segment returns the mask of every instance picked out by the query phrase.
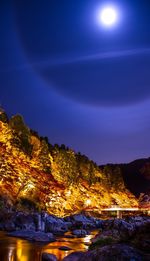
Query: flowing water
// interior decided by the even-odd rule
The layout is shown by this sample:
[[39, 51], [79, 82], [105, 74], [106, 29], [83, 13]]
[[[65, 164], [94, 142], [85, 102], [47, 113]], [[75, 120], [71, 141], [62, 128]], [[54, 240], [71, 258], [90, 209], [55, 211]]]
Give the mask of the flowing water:
[[[59, 261], [60, 261], [66, 256], [72, 252], [77, 251], [85, 251], [87, 250], [91, 240], [95, 235], [98, 231], [93, 231], [92, 233], [84, 238], [69, 238], [61, 237], [57, 238], [57, 241], [52, 243], [47, 244], [33, 243], [21, 239], [10, 237], [7, 236], [5, 232], [0, 232], [0, 261], [41, 261], [41, 256], [43, 252], [45, 252], [50, 253], [56, 255]], [[68, 251], [64, 251], [57, 249], [61, 246], [66, 246], [71, 248], [72, 250]]]

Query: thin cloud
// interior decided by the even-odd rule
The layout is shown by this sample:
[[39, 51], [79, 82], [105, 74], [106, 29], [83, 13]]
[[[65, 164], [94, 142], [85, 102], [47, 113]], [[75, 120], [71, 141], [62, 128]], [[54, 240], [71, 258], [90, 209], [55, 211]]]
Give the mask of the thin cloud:
[[55, 66], [71, 64], [81, 62], [87, 61], [106, 60], [104, 59], [118, 58], [132, 56], [143, 54], [150, 54], [150, 48], [136, 48], [138, 49], [133, 49], [117, 51], [107, 52], [100, 53], [87, 55], [83, 56], [75, 57], [71, 57], [65, 58], [67, 57], [62, 57], [58, 59], [52, 59], [50, 58], [47, 60], [35, 62], [23, 64], [18, 65], [14, 67], [7, 67], [5, 71], [5, 69], [0, 69], [0, 73], [1, 72], [18, 71], [32, 68], [33, 67], [37, 67], [42, 68]]

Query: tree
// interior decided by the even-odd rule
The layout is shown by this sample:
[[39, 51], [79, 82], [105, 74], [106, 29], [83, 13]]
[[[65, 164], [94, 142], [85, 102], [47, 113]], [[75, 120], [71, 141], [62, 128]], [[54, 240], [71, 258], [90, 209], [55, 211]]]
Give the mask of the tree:
[[31, 156], [32, 150], [32, 146], [29, 141], [30, 137], [30, 131], [26, 125], [25, 124], [22, 117], [23, 116], [17, 115], [15, 116], [14, 116], [10, 119], [9, 124], [10, 127], [13, 131], [13, 137], [12, 141], [13, 145], [14, 145], [25, 152], [28, 156]]
[[112, 171], [112, 167], [109, 165], [105, 165], [107, 166], [104, 166], [103, 172], [103, 176], [104, 184], [109, 187], [111, 187], [111, 181]]
[[0, 121], [2, 121], [4, 123], [8, 123], [8, 117], [4, 110], [0, 107]]
[[38, 155], [40, 162], [42, 165], [44, 171], [50, 173], [51, 171], [51, 164], [49, 156], [49, 147], [46, 141], [45, 140], [44, 138], [41, 142], [41, 145], [39, 155]]
[[75, 154], [72, 150], [67, 150], [58, 149], [56, 146], [53, 152], [53, 158], [52, 171], [57, 180], [61, 182], [65, 182], [69, 184], [76, 180], [76, 176], [78, 175], [77, 170], [77, 164]]

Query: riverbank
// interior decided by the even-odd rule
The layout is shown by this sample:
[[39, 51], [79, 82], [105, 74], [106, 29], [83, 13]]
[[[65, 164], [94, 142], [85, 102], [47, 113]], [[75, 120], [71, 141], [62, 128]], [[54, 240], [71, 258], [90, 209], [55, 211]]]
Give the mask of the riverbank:
[[[88, 235], [90, 231], [101, 228], [103, 220], [101, 220], [87, 215], [79, 214], [74, 215], [63, 218], [59, 218], [53, 215], [49, 215], [46, 213], [33, 213], [31, 214], [22, 212], [18, 212], [14, 211], [15, 212], [6, 212], [0, 213], [0, 230], [9, 232], [9, 236], [10, 235], [23, 238], [34, 241], [38, 241], [47, 242], [54, 241], [56, 236], [61, 236], [70, 231], [73, 236], [80, 237]], [[40, 241], [40, 236], [47, 235], [48, 238], [42, 239]], [[27, 233], [29, 230], [29, 234]]]
[[[138, 261], [146, 261], [150, 260], [150, 218], [138, 216], [136, 217], [127, 217], [123, 219], [116, 219], [116, 218], [105, 220], [98, 219], [85, 214], [78, 214], [62, 218], [57, 217], [46, 213], [32, 213], [14, 212], [0, 213], [0, 230], [6, 231], [8, 236], [25, 239], [31, 242], [42, 244], [49, 244], [49, 246], [55, 242], [57, 243], [63, 238], [64, 243], [61, 247], [60, 251], [66, 251], [67, 258], [66, 256], [64, 260], [69, 261], [90, 261], [94, 260], [101, 261], [131, 260], [132, 259]], [[92, 243], [86, 253], [78, 252], [80, 249], [76, 248], [71, 249], [66, 242], [71, 240], [77, 244], [80, 239], [89, 238], [91, 241], [91, 235], [96, 229], [97, 235], [92, 239]], [[42, 260], [53, 260], [49, 250], [49, 254], [44, 256]], [[54, 260], [62, 260], [57, 257]], [[89, 241], [87, 245], [89, 245]]]
[[[21, 238], [7, 236], [7, 232], [0, 232], [0, 260], [5, 261], [12, 260], [16, 261], [17, 258], [17, 260], [26, 261], [42, 261], [42, 255], [45, 253], [50, 254], [55, 256], [57, 261], [62, 261], [65, 257], [74, 252], [78, 251], [83, 252], [87, 251], [89, 246], [91, 242], [91, 239], [94, 238], [98, 231], [92, 231], [90, 235], [85, 236], [84, 238], [70, 237], [69, 238], [70, 233], [68, 232], [63, 236], [56, 236], [56, 241], [48, 243], [36, 242], [25, 240]], [[69, 249], [67, 250], [62, 250], [62, 247], [66, 247]]]
[[89, 250], [85, 253], [74, 253], [65, 258], [64, 257], [64, 261], [94, 261], [92, 260], [101, 261], [132, 261], [130, 260], [139, 261], [150, 261], [150, 217], [129, 217], [125, 219], [115, 219], [103, 221], [102, 226], [100, 231], [92, 241], [92, 243], [89, 247]]

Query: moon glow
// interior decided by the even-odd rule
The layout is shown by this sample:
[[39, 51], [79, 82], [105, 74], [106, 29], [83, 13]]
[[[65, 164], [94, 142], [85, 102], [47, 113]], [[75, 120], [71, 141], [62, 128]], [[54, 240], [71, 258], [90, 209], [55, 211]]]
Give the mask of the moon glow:
[[115, 7], [107, 6], [105, 7], [104, 7], [100, 10], [99, 14], [99, 18], [98, 18], [100, 23], [105, 26], [107, 27], [111, 27], [115, 25], [117, 23], [118, 19], [118, 11]]

